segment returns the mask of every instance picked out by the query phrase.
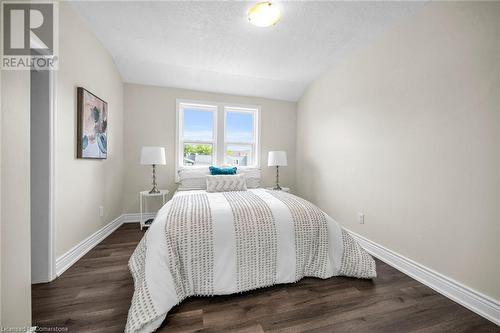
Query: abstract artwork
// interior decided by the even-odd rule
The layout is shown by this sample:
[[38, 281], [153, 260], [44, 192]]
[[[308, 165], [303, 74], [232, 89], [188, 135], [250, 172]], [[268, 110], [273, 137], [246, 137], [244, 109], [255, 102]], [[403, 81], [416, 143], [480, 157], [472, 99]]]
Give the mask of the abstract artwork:
[[102, 159], [107, 159], [107, 103], [82, 87], [77, 87], [77, 158]]

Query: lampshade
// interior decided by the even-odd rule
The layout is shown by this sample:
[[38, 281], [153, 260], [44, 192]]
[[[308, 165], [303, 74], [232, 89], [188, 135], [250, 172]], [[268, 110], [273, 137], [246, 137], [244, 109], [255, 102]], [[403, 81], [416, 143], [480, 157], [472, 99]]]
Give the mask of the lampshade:
[[166, 163], [165, 150], [163, 147], [142, 147], [141, 156], [141, 164], [146, 165], [165, 165]]
[[287, 166], [287, 156], [285, 151], [270, 151], [268, 155], [268, 166]]

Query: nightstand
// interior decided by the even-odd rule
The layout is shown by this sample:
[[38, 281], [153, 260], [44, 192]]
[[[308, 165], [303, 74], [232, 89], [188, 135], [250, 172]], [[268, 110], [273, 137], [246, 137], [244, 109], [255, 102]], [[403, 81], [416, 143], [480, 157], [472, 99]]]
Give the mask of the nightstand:
[[[281, 187], [281, 191], [283, 192], [290, 193], [290, 188], [286, 187]], [[274, 188], [272, 187], [268, 187], [265, 189], [270, 190], [274, 190]]]
[[153, 221], [149, 222], [151, 220], [144, 220], [143, 215], [144, 214], [143, 209], [143, 201], [145, 202], [144, 207], [145, 205], [145, 209], [147, 212], [147, 199], [150, 197], [162, 197], [163, 205], [166, 203], [166, 197], [169, 192], [168, 190], [160, 190], [160, 192], [158, 193], [149, 193], [149, 191], [141, 191], [139, 197], [140, 195], [140, 227], [141, 231], [144, 227], [148, 227], [151, 223]]

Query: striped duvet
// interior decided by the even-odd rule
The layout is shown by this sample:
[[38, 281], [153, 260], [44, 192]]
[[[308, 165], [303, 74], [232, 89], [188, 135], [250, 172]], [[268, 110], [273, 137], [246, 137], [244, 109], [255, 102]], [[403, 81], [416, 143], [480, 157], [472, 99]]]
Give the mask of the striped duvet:
[[375, 262], [337, 223], [308, 201], [284, 192], [255, 189], [249, 191], [209, 193], [202, 191], [192, 191], [178, 192], [159, 212], [154, 222], [137, 247], [129, 262], [129, 268], [134, 278], [135, 290], [128, 316], [126, 332], [151, 332], [160, 326], [170, 309], [187, 297], [195, 295], [218, 295], [236, 293], [281, 283], [295, 282], [306, 276], [324, 278], [341, 275], [363, 278], [376, 277]]

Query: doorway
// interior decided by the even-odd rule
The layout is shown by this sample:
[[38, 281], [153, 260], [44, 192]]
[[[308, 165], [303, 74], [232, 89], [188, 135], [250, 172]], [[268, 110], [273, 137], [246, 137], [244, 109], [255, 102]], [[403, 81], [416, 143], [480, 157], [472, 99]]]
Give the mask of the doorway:
[[53, 185], [54, 179], [54, 148], [55, 81], [55, 72], [46, 70], [31, 70], [30, 93], [30, 170], [31, 196], [30, 200], [31, 222], [31, 272], [32, 284], [52, 281], [56, 277], [55, 272], [54, 229], [53, 225], [54, 215]]

